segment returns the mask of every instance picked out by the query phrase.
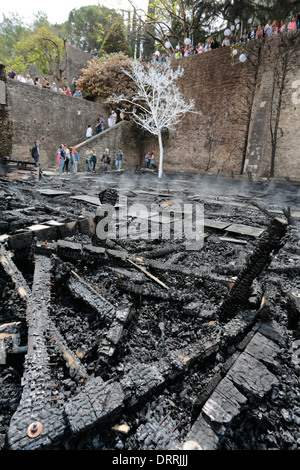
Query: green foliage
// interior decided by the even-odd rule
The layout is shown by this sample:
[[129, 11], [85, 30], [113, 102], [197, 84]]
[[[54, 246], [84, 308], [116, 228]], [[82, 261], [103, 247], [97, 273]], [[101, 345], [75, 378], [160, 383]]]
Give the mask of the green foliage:
[[14, 46], [20, 39], [23, 34], [27, 28], [22, 17], [17, 14], [11, 14], [8, 16], [3, 15], [3, 20], [0, 24], [0, 62], [6, 65], [13, 55]]
[[93, 49], [99, 50], [114, 24], [122, 20], [122, 16], [112, 9], [102, 6], [88, 6], [77, 9], [73, 9], [69, 14], [68, 21], [64, 24], [64, 28], [68, 35], [68, 40], [75, 44], [77, 46], [89, 52]]
[[29, 65], [34, 65], [40, 68], [44, 74], [48, 74], [54, 77], [59, 82], [61, 82], [63, 68], [61, 64], [63, 55], [65, 51], [65, 43], [63, 39], [57, 36], [49, 24], [42, 23], [41, 27], [38, 23], [34, 30], [28, 30], [23, 33], [21, 38], [14, 47], [14, 56], [8, 61], [7, 65], [14, 66], [16, 70], [26, 70]]
[[124, 28], [123, 20], [119, 20], [112, 24], [110, 29], [106, 36], [104, 41], [99, 52], [101, 56], [103, 53], [110, 54], [120, 52], [122, 51], [126, 56], [132, 57], [132, 52], [126, 39]]

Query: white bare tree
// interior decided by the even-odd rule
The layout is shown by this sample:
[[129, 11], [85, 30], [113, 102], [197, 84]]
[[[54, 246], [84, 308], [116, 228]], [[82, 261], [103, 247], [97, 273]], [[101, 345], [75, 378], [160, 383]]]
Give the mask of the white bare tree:
[[159, 162], [158, 177], [161, 178], [163, 174], [163, 154], [162, 131], [167, 129], [174, 130], [176, 125], [182, 120], [185, 114], [189, 112], [198, 113], [195, 109], [194, 100], [186, 101], [181, 93], [177, 84], [177, 79], [183, 75], [184, 70], [181, 66], [174, 70], [169, 62], [165, 62], [161, 63], [157, 61], [152, 64], [143, 64], [135, 60], [131, 62], [128, 70], [123, 69], [124, 73], [130, 77], [136, 85], [137, 90], [132, 98], [127, 98], [124, 94], [118, 96], [114, 95], [109, 98], [109, 102], [112, 102], [130, 105], [130, 113], [134, 121], [143, 128], [152, 134], [158, 136], [159, 147], [160, 151]]

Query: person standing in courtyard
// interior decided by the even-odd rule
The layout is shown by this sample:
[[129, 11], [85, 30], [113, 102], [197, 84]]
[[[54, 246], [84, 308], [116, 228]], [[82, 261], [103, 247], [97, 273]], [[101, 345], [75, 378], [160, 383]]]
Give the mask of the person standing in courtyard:
[[65, 155], [65, 164], [64, 169], [68, 175], [69, 171], [70, 157], [70, 151], [66, 144], [64, 145]]
[[78, 164], [80, 161], [79, 155], [77, 151], [76, 147], [74, 147], [72, 148], [71, 157], [72, 173], [75, 174], [77, 173], [78, 169]]
[[145, 168], [149, 168], [150, 160], [150, 154], [148, 151], [145, 156]]
[[155, 163], [155, 157], [153, 152], [151, 152], [150, 157], [150, 169], [154, 169], [156, 168]]
[[92, 172], [95, 173], [95, 169], [97, 161], [96, 149], [95, 148], [92, 150], [92, 154], [91, 161], [93, 166], [92, 168]]
[[39, 141], [35, 141], [34, 145], [31, 150], [31, 155], [35, 162], [35, 166], [38, 166], [39, 160]]
[[104, 164], [104, 172], [107, 172], [108, 165], [110, 164], [109, 149], [107, 148], [106, 147], [105, 151], [102, 156], [102, 159], [101, 159]]
[[93, 154], [92, 148], [90, 147], [88, 147], [88, 150], [86, 152], [86, 158], [87, 168], [87, 172], [91, 172], [91, 161]]
[[123, 155], [123, 153], [120, 148], [119, 148], [116, 154], [116, 155], [115, 163], [117, 170], [121, 170], [122, 161]]
[[66, 156], [64, 148], [64, 147], [63, 143], [58, 150], [60, 158], [59, 173], [62, 174], [63, 172], [64, 167], [65, 163]]

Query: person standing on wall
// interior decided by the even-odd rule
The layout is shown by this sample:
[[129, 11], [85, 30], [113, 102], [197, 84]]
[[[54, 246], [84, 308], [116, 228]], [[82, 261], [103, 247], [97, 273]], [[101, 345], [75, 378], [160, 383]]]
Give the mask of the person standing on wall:
[[96, 134], [99, 134], [101, 131], [101, 124], [100, 119], [101, 121], [101, 117], [102, 116], [98, 115], [96, 123]]
[[100, 118], [101, 132], [105, 131], [106, 129], [106, 122], [104, 118], [103, 117], [102, 115]]
[[116, 154], [115, 164], [117, 169], [117, 170], [121, 170], [122, 159], [123, 157], [123, 153], [120, 148], [119, 148]]
[[88, 127], [86, 131], [86, 139], [90, 139], [93, 135], [93, 131], [91, 125], [88, 125]]
[[34, 145], [31, 150], [31, 155], [35, 162], [35, 166], [38, 166], [39, 160], [39, 141], [35, 141]]

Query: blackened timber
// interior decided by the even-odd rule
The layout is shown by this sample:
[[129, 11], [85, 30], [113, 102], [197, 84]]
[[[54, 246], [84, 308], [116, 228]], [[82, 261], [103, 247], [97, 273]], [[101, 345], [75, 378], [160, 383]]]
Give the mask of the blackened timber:
[[262, 271], [264, 269], [268, 267], [271, 261], [271, 256], [272, 252], [276, 253], [284, 243], [284, 237], [287, 232], [288, 224], [284, 220], [277, 218], [272, 220], [267, 228], [256, 242], [256, 246], [253, 251], [247, 258], [244, 265], [227, 297], [219, 309], [218, 313], [220, 321], [225, 321], [234, 316], [239, 306], [241, 306], [248, 298], [250, 289], [254, 280]]
[[86, 382], [80, 392], [71, 398], [65, 406], [65, 410], [66, 416], [71, 432], [75, 435], [90, 429], [94, 424], [107, 424], [114, 421], [121, 414], [125, 407], [128, 409], [135, 407], [144, 401], [148, 396], [152, 396], [158, 392], [177, 376], [184, 375], [195, 362], [206, 360], [217, 352], [219, 346], [217, 341], [208, 341], [201, 344], [199, 342], [192, 344], [188, 347], [179, 351], [174, 351], [169, 353], [166, 358], [151, 364], [137, 363], [118, 381], [108, 380], [105, 383], [101, 377], [90, 377]]
[[[117, 280], [117, 287], [126, 292], [128, 292], [138, 297], [146, 297], [154, 299], [157, 299], [165, 301], [178, 302], [182, 302], [183, 298], [178, 292], [170, 288], [169, 287], [168, 291], [159, 289], [160, 288], [153, 289], [153, 287], [148, 285], [141, 285], [137, 283], [129, 281]], [[186, 301], [190, 301], [194, 298], [192, 296], [187, 299], [185, 298]]]
[[[45, 338], [48, 319], [48, 306], [50, 302], [51, 285], [50, 280], [50, 272], [51, 262], [49, 257], [39, 255], [35, 260], [35, 267], [32, 294], [27, 300], [28, 347], [25, 359], [24, 372], [22, 380], [23, 389], [21, 399], [18, 407], [11, 420], [8, 435], [8, 442], [11, 450], [33, 450], [39, 447], [46, 448], [50, 443], [53, 437], [61, 437], [65, 427], [64, 418], [59, 410], [51, 410], [51, 374], [48, 366], [49, 360]], [[33, 440], [28, 433], [33, 423], [41, 431]]]
[[103, 358], [112, 357], [114, 354], [117, 346], [119, 342], [122, 337], [124, 328], [128, 321], [130, 317], [131, 313], [132, 304], [128, 303], [128, 304], [123, 303], [123, 304], [115, 308], [115, 313], [114, 318], [105, 337], [99, 342], [98, 349], [98, 356]]
[[17, 268], [12, 260], [12, 252], [5, 249], [4, 245], [0, 244], [0, 260], [1, 264], [5, 271], [11, 278], [15, 285], [21, 298], [25, 299], [30, 296], [31, 292], [22, 274]]
[[[85, 281], [75, 272], [71, 270], [71, 276], [68, 282], [68, 286], [72, 295], [84, 301], [88, 305], [95, 310], [101, 319], [103, 319], [108, 327], [108, 331], [105, 336], [99, 332], [96, 336], [96, 339], [91, 349], [97, 347], [99, 357], [111, 357], [114, 353], [118, 343], [122, 336], [124, 327], [126, 324], [131, 312], [131, 304], [123, 304], [117, 307], [114, 306], [103, 297], [91, 286]], [[81, 347], [77, 352], [78, 356], [82, 357], [87, 355], [88, 351], [85, 350], [85, 347]]]
[[56, 346], [58, 350], [63, 357], [65, 361], [69, 371], [71, 377], [75, 379], [79, 382], [81, 379], [85, 379], [88, 375], [84, 367], [70, 349], [67, 347], [64, 339], [58, 330], [53, 323], [49, 320], [48, 333], [49, 340], [53, 342]]
[[144, 256], [147, 258], [153, 259], [156, 258], [160, 258], [166, 256], [170, 254], [174, 254], [174, 252], [178, 252], [186, 250], [184, 249], [186, 248], [182, 245], [171, 245], [169, 246], [154, 250], [154, 249], [145, 253]]
[[181, 276], [187, 276], [199, 279], [216, 282], [228, 286], [228, 283], [233, 281], [226, 277], [222, 277], [212, 273], [209, 267], [203, 267], [200, 269], [191, 270], [191, 269], [184, 268], [181, 266], [175, 266], [171, 264], [167, 263], [160, 262], [156, 260], [151, 260], [143, 258], [143, 265], [158, 271], [161, 271], [167, 273], [177, 274]]
[[140, 270], [154, 281], [164, 288], [167, 289], [169, 289], [169, 287], [156, 277], [154, 276], [150, 273], [144, 268], [142, 266], [138, 265], [132, 261], [132, 260], [128, 258], [127, 261]]
[[111, 304], [103, 297], [91, 286], [80, 277], [75, 271], [71, 271], [71, 275], [68, 284], [69, 289], [72, 294], [76, 297], [81, 299], [98, 313], [101, 318], [106, 318], [110, 323], [113, 317], [114, 311], [114, 306]]
[[[0, 249], [0, 257], [1, 263], [7, 273], [11, 278], [15, 285], [18, 293], [21, 298], [26, 300], [27, 304], [27, 321], [30, 321], [30, 314], [32, 310], [37, 310], [35, 297], [34, 297], [37, 286], [41, 286], [41, 295], [43, 299], [45, 293], [43, 287], [48, 287], [48, 300], [50, 303], [50, 287], [47, 281], [47, 286], [41, 279], [41, 274], [37, 274], [41, 270], [37, 266], [42, 263], [41, 259], [48, 263], [50, 259], [48, 256], [35, 256], [36, 264], [35, 272], [37, 277], [34, 283], [34, 291], [32, 292], [22, 274], [18, 269], [12, 259], [12, 253], [7, 251], [1, 244]], [[57, 344], [58, 348], [65, 358], [70, 369], [71, 375], [80, 378], [85, 377], [86, 373], [83, 367], [72, 353], [66, 346], [65, 342], [50, 318], [47, 318], [46, 326], [48, 335], [51, 334]], [[49, 272], [44, 272], [43, 276], [47, 275], [47, 279], [50, 274], [50, 264], [49, 266]], [[36, 336], [38, 332], [33, 332], [32, 339]], [[32, 343], [33, 339], [28, 342]], [[39, 293], [37, 297], [41, 297]], [[33, 326], [29, 330], [30, 333]], [[45, 251], [42, 253], [45, 255]], [[52, 253], [46, 253], [47, 255]]]
[[287, 298], [287, 304], [288, 316], [289, 328], [296, 331], [296, 338], [300, 340], [300, 292], [295, 292], [289, 291], [286, 296]]

